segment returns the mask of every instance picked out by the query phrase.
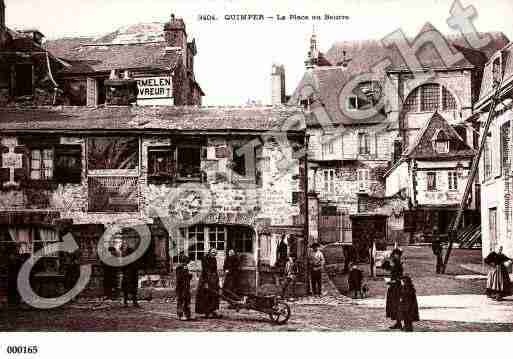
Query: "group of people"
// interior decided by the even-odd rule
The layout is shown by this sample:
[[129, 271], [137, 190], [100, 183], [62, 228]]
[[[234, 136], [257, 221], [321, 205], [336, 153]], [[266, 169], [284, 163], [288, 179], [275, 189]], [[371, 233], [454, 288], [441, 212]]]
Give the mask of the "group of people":
[[[225, 260], [223, 268], [224, 272], [224, 282], [222, 288], [220, 284], [220, 280], [217, 268], [217, 253], [216, 249], [210, 249], [206, 255], [201, 259], [201, 272], [198, 283], [195, 305], [195, 312], [207, 318], [219, 318], [222, 316], [218, 312], [220, 304], [220, 293], [221, 289], [224, 295], [232, 299], [237, 300], [239, 296], [240, 262], [240, 258], [233, 249], [229, 250], [228, 255]], [[192, 315], [190, 306], [191, 302], [191, 284], [192, 274], [189, 267], [191, 259], [183, 254], [179, 256], [179, 263], [176, 269], [176, 286], [177, 308], [177, 315], [180, 320], [192, 320]]]

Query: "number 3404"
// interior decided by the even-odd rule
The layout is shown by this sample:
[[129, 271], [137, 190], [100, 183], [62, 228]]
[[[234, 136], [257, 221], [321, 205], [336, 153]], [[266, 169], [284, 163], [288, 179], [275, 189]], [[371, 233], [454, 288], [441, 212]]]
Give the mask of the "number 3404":
[[20, 346], [7, 346], [7, 354], [37, 354], [38, 352], [38, 346], [34, 345], [30, 346], [18, 345]]

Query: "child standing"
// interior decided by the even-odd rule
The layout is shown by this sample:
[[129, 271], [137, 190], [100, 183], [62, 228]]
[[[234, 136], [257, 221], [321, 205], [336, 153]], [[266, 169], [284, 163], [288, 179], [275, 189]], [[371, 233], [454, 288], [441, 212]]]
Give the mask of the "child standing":
[[295, 299], [296, 274], [297, 272], [296, 265], [293, 257], [289, 256], [284, 268], [284, 278], [282, 288], [282, 298], [285, 298], [287, 293], [288, 289], [291, 288], [292, 296], [291, 298]]
[[413, 331], [413, 322], [419, 321], [419, 312], [416, 291], [412, 281], [409, 276], [403, 276], [401, 282], [400, 298], [399, 307], [399, 319], [403, 321], [403, 330], [407, 332]]
[[182, 256], [179, 264], [176, 269], [176, 279], [177, 283], [176, 285], [177, 307], [177, 315], [180, 320], [191, 320], [191, 315], [190, 305], [191, 299], [190, 283], [192, 275], [189, 271], [188, 266], [190, 259], [186, 256]]
[[356, 299], [358, 296], [359, 293], [360, 295], [363, 300], [362, 286], [363, 276], [363, 272], [354, 264], [353, 264], [349, 272], [348, 277], [348, 287], [353, 299]]

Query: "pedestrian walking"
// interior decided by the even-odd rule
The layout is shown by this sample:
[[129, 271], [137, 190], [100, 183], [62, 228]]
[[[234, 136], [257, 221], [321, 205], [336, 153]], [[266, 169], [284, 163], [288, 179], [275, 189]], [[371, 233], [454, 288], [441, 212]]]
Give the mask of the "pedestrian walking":
[[297, 269], [296, 264], [293, 257], [289, 256], [286, 264], [285, 264], [283, 281], [282, 286], [282, 298], [286, 298], [289, 289], [291, 289], [291, 296], [289, 296], [289, 299], [296, 299], [295, 291], [297, 274]]
[[[117, 268], [106, 263], [103, 263], [103, 270], [104, 276], [103, 280], [104, 298], [106, 300], [114, 300], [115, 296], [115, 292], [117, 280]], [[108, 247], [108, 251], [111, 257], [114, 258], [118, 257], [118, 255], [115, 247]]]
[[[133, 303], [134, 307], [141, 307], [138, 303], [137, 295], [138, 285], [138, 261], [136, 260], [128, 264], [123, 267], [123, 272], [122, 285], [124, 304], [126, 308], [128, 305], [129, 296], [131, 296]], [[125, 252], [125, 258], [132, 254], [135, 250], [128, 246]]]
[[321, 296], [322, 292], [322, 271], [324, 267], [325, 263], [325, 259], [323, 254], [320, 250], [320, 245], [317, 243], [315, 243], [311, 246], [313, 251], [310, 256], [310, 276], [313, 296]]
[[486, 295], [491, 298], [498, 301], [507, 296], [512, 295], [512, 287], [508, 272], [505, 265], [506, 263], [512, 260], [502, 253], [503, 248], [501, 245], [497, 252], [493, 251], [484, 259], [485, 263], [491, 267], [491, 268], [488, 274], [486, 291]]
[[196, 297], [195, 309], [196, 313], [204, 315], [207, 318], [220, 318], [221, 316], [216, 312], [219, 308], [220, 303], [219, 294], [220, 285], [219, 284], [219, 276], [217, 270], [217, 262], [216, 258], [217, 252], [215, 249], [211, 249], [208, 253], [202, 260], [202, 270], [200, 275]]
[[438, 274], [442, 273], [443, 269], [443, 257], [442, 259], [443, 249], [442, 242], [438, 231], [438, 227], [434, 226], [432, 233], [432, 251], [434, 255], [436, 260], [435, 269], [436, 273]]
[[190, 282], [192, 278], [192, 275], [189, 270], [188, 265], [190, 263], [190, 259], [185, 255], [180, 257], [180, 262], [176, 269], [176, 286], [177, 308], [177, 315], [179, 320], [192, 320], [190, 307], [191, 297], [191, 291]]
[[234, 300], [238, 300], [239, 289], [240, 267], [240, 259], [233, 249], [230, 249], [224, 263], [223, 269], [224, 271], [224, 277], [223, 290], [226, 291], [226, 295]]
[[402, 256], [402, 252], [399, 248], [395, 248], [391, 254], [391, 258], [383, 264], [383, 268], [390, 272], [390, 278], [388, 282], [388, 287], [386, 295], [386, 317], [396, 321], [396, 323], [389, 328], [391, 329], [402, 329], [399, 313], [399, 307], [401, 291], [401, 278], [403, 275], [403, 266], [401, 260]]
[[363, 281], [363, 271], [359, 269], [357, 265], [353, 264], [348, 274], [348, 285], [349, 291], [354, 299], [358, 298], [358, 294], [360, 294], [361, 298], [363, 299], [362, 285]]

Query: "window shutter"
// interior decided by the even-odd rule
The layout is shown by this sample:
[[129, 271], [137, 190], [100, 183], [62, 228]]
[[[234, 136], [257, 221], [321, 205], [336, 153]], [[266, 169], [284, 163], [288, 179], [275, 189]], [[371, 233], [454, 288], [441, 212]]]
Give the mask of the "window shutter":
[[81, 145], [59, 145], [55, 146], [54, 163], [54, 179], [60, 183], [81, 183], [82, 167], [82, 149]]
[[91, 78], [87, 78], [87, 106], [96, 106], [97, 104], [98, 93], [97, 88], [97, 82], [95, 79]]

